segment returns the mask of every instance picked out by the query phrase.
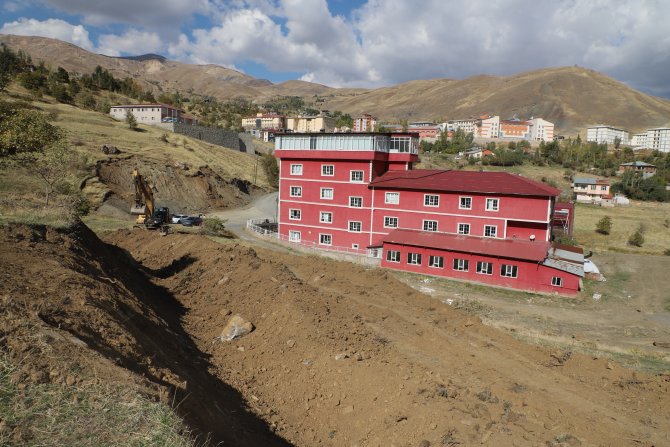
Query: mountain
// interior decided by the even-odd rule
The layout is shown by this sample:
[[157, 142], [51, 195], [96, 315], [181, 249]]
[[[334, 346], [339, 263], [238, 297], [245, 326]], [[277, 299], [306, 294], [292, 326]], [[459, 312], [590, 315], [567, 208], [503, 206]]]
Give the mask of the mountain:
[[185, 64], [152, 54], [119, 58], [95, 54], [68, 43], [49, 38], [0, 35], [0, 41], [11, 48], [24, 50], [36, 61], [43, 60], [51, 66], [61, 66], [70, 72], [91, 73], [98, 64], [118, 77], [133, 77], [146, 87], [161, 91], [179, 91], [212, 96], [222, 100], [241, 98], [262, 102], [276, 96], [301, 96], [316, 108], [341, 111], [353, 114], [371, 113], [385, 121], [410, 120], [442, 120], [490, 114], [506, 118], [516, 116], [523, 118], [532, 116], [544, 118], [555, 123], [558, 133], [570, 135], [582, 131], [586, 126], [602, 123], [624, 128], [632, 132], [670, 123], [670, 101], [639, 92], [612, 78], [592, 70], [579, 67], [546, 68], [507, 76], [480, 75], [461, 80], [448, 79], [416, 80], [392, 86], [374, 89], [350, 88], [335, 88], [319, 84], [296, 80], [274, 84], [267, 80], [257, 79], [235, 70], [212, 64], [204, 65]]

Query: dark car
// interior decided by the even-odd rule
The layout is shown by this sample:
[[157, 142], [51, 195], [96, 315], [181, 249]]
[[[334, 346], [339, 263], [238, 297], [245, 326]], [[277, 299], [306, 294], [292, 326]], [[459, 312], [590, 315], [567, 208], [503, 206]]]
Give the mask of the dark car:
[[202, 222], [202, 218], [201, 218], [197, 216], [188, 216], [190, 217], [186, 217], [179, 220], [179, 223], [184, 226], [198, 226], [203, 223]]

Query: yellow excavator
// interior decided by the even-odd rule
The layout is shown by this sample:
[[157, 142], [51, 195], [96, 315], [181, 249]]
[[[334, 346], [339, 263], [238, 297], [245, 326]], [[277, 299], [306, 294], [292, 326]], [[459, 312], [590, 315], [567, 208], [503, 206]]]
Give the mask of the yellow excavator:
[[164, 207], [156, 208], [153, 195], [151, 188], [144, 179], [137, 169], [134, 169], [132, 174], [134, 182], [135, 194], [135, 199], [134, 204], [131, 208], [130, 213], [137, 216], [136, 225], [142, 225], [147, 229], [159, 229], [163, 232], [167, 233], [169, 229], [168, 223], [170, 223], [170, 213], [168, 208]]

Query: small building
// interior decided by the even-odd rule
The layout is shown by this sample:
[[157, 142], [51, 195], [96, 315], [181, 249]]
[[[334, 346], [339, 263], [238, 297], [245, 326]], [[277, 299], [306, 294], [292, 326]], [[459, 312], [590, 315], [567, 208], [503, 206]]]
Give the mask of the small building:
[[599, 203], [604, 199], [608, 199], [611, 197], [609, 180], [605, 179], [587, 178], [573, 178], [573, 190], [576, 195], [576, 201], [583, 203]]
[[552, 225], [552, 236], [566, 235], [571, 237], [573, 233], [574, 221], [574, 204], [571, 202], [556, 202], [554, 209]]
[[292, 132], [297, 133], [332, 132], [335, 128], [336, 119], [322, 112], [318, 115], [310, 116], [306, 116], [288, 117], [286, 121], [286, 130]]
[[414, 122], [408, 124], [406, 132], [419, 135], [420, 141], [435, 141], [441, 132], [441, 127], [435, 123], [427, 122]]
[[147, 124], [174, 123], [197, 124], [198, 120], [186, 114], [183, 110], [166, 104], [132, 104], [128, 105], [118, 105], [110, 107], [110, 116], [117, 120], [125, 120], [127, 112], [132, 113], [138, 123]]
[[267, 130], [282, 130], [286, 128], [286, 117], [276, 113], [259, 113], [254, 117], [250, 117], [242, 118], [242, 127], [246, 130], [256, 129]]
[[657, 170], [656, 166], [642, 161], [633, 161], [635, 162], [624, 163], [619, 165], [619, 174], [623, 174], [623, 173], [628, 171], [641, 172], [644, 178], [649, 177], [654, 175]]
[[490, 156], [492, 156], [495, 154], [491, 150], [483, 148], [478, 146], [475, 146], [460, 154], [458, 154], [466, 158], [474, 158], [479, 159]]
[[376, 129], [378, 118], [369, 114], [364, 113], [354, 119], [353, 126], [353, 132], [372, 132]]
[[594, 142], [600, 144], [615, 144], [617, 138], [620, 144], [629, 144], [629, 133], [625, 130], [606, 125], [598, 125], [587, 128], [586, 139], [587, 142]]

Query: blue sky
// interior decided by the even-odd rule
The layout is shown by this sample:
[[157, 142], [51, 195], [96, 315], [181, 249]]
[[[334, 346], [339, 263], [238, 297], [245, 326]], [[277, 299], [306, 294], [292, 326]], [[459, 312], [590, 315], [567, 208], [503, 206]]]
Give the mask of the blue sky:
[[68, 41], [91, 51], [114, 56], [155, 52], [172, 59], [190, 63], [213, 63], [240, 70], [252, 76], [278, 82], [290, 79], [301, 79], [333, 86], [372, 87], [391, 85], [416, 79], [451, 78], [461, 79], [480, 74], [505, 75], [547, 67], [579, 65], [600, 71], [647, 93], [670, 97], [670, 40], [666, 37], [670, 16], [670, 1], [652, 0], [436, 0], [114, 0], [5, 0], [0, 9], [0, 33], [39, 35]]

